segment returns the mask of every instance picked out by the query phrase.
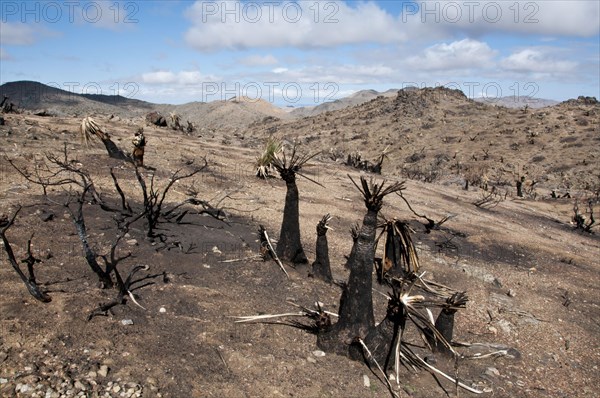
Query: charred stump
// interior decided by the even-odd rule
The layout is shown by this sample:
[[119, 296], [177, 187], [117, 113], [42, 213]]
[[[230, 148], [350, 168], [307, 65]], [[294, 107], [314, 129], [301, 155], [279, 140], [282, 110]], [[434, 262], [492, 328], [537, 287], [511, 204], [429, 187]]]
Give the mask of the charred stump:
[[332, 217], [327, 213], [317, 225], [316, 259], [312, 265], [312, 275], [329, 283], [332, 283], [332, 276], [331, 272], [328, 248], [328, 242], [326, 234], [329, 228], [327, 224]]
[[299, 220], [299, 193], [296, 182], [296, 176], [294, 170], [286, 169], [280, 172], [281, 177], [286, 183], [287, 190], [286, 195], [284, 209], [283, 219], [281, 227], [279, 240], [277, 246], [277, 255], [282, 258], [296, 264], [304, 264], [308, 262], [301, 243], [301, 238]]
[[344, 289], [340, 301], [339, 320], [331, 329], [318, 335], [317, 345], [325, 351], [332, 352], [358, 359], [362, 357], [362, 350], [359, 346], [353, 345], [357, 338], [364, 339], [375, 327], [372, 296], [372, 279], [375, 251], [375, 242], [377, 223], [377, 217], [382, 205], [383, 198], [387, 195], [403, 188], [403, 183], [396, 183], [384, 188], [385, 182], [380, 185], [374, 184], [372, 180], [369, 185], [364, 177], [361, 177], [362, 188], [355, 184], [363, 196], [367, 211], [352, 250], [348, 263], [350, 270], [349, 280]]
[[295, 264], [307, 264], [308, 260], [302, 247], [299, 220], [299, 194], [296, 182], [296, 175], [302, 176], [310, 181], [322, 186], [321, 184], [300, 173], [301, 168], [311, 159], [320, 153], [300, 156], [297, 152], [297, 147], [294, 143], [289, 159], [286, 155], [285, 151], [277, 152], [273, 152], [272, 165], [279, 173], [281, 178], [285, 181], [287, 190], [285, 201], [283, 218], [280, 233], [279, 241], [277, 245], [277, 254], [280, 258], [290, 261]]

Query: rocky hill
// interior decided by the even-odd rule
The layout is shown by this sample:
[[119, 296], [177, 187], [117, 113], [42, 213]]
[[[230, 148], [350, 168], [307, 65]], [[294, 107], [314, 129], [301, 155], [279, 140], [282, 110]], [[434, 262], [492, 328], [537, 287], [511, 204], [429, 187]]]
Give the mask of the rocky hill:
[[380, 96], [387, 97], [392, 97], [397, 95], [398, 89], [391, 89], [384, 92], [379, 92], [375, 90], [361, 90], [347, 97], [328, 102], [315, 106], [297, 108], [290, 112], [291, 115], [298, 117], [314, 116], [326, 112], [339, 110], [361, 104], [372, 100]]
[[361, 153], [362, 159], [375, 161], [385, 149], [387, 154], [383, 164], [384, 173], [430, 181], [452, 181], [462, 184], [487, 184], [502, 187], [514, 186], [516, 180], [524, 177], [535, 187], [567, 190], [573, 187], [588, 189], [599, 185], [600, 173], [597, 166], [600, 155], [600, 105], [594, 98], [570, 100], [554, 106], [537, 109], [525, 108], [517, 109], [490, 105], [468, 99], [461, 91], [442, 88], [402, 89], [393, 97], [378, 97], [363, 104], [289, 122], [270, 122], [251, 128], [249, 135], [260, 140], [274, 134], [291, 141], [295, 139], [313, 148], [322, 150], [326, 156], [343, 163], [349, 154]]

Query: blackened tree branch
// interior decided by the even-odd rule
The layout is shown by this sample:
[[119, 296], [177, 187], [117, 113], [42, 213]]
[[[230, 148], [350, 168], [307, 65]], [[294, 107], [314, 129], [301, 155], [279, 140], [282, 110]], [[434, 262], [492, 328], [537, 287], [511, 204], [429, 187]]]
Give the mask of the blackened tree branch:
[[2, 240], [4, 249], [7, 254], [12, 267], [17, 273], [27, 288], [30, 294], [36, 299], [42, 302], [51, 302], [51, 297], [41, 290], [37, 283], [35, 278], [33, 265], [41, 261], [33, 256], [31, 252], [31, 237], [28, 241], [27, 251], [28, 257], [21, 262], [27, 263], [29, 277], [26, 276], [20, 268], [10, 244], [6, 236], [6, 231], [13, 225], [16, 218], [21, 209], [20, 205], [12, 216], [4, 222], [0, 223], [0, 236]]

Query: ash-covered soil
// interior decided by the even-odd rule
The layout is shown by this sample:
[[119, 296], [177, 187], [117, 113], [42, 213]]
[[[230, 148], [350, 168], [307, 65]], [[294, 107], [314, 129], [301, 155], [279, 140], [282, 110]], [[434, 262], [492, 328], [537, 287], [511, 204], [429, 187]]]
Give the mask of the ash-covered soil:
[[[88, 148], [79, 140], [79, 119], [7, 114], [0, 130], [0, 214], [11, 215], [18, 204], [24, 206], [7, 235], [19, 260], [26, 257], [26, 243], [33, 233], [33, 254], [43, 261], [36, 266], [36, 277], [52, 298], [50, 304], [34, 301], [1, 251], [0, 256], [0, 396], [7, 397], [111, 396], [178, 397], [391, 397], [377, 370], [344, 357], [318, 352], [315, 336], [286, 325], [234, 323], [236, 316], [298, 312], [292, 303], [312, 308], [315, 300], [336, 313], [341, 289], [306, 276], [306, 270], [287, 266], [289, 280], [274, 262], [255, 258], [259, 254], [258, 225], [263, 224], [274, 239], [279, 233], [285, 196], [285, 183], [279, 179], [257, 180], [253, 166], [271, 124], [255, 125], [247, 136], [189, 135], [146, 125], [148, 144], [144, 163], [156, 169], [156, 186], [160, 189], [176, 169], [191, 169], [190, 160], [206, 157], [209, 167], [190, 179], [178, 182], [167, 196], [167, 208], [192, 193], [227, 212], [227, 223], [192, 209], [179, 223], [160, 223], [164, 241], [146, 239], [143, 219], [133, 224], [117, 253], [133, 255], [118, 264], [122, 274], [141, 264], [150, 268], [136, 275], [147, 278], [134, 293], [143, 309], [130, 300], [107, 315], [86, 320], [92, 310], [116, 297], [116, 290], [98, 289], [97, 279], [85, 262], [78, 237], [62, 202], [67, 194], [62, 187], [50, 188], [46, 199], [40, 187], [24, 180], [6, 160], [24, 168], [43, 161], [45, 152], [60, 155], [66, 142], [68, 154], [90, 173], [101, 195], [116, 208], [120, 203], [108, 171], [113, 167], [132, 209], [141, 210], [141, 195], [132, 166], [109, 158], [100, 143]], [[583, 211], [593, 192], [584, 186], [598, 171], [596, 160], [597, 121], [573, 132], [560, 130], [555, 139], [558, 151], [546, 145], [541, 163], [564, 169], [560, 187], [552, 177], [541, 181], [523, 198], [517, 198], [512, 183], [502, 187], [506, 192], [494, 205], [478, 207], [473, 204], [486, 194], [475, 184], [467, 191], [451, 170], [433, 183], [408, 180], [404, 194], [416, 211], [436, 220], [453, 215], [442, 227], [429, 233], [398, 196], [387, 197], [381, 215], [412, 221], [421, 263], [429, 278], [469, 294], [470, 302], [456, 317], [455, 341], [485, 344], [475, 348], [458, 348], [463, 354], [488, 353], [495, 347], [508, 349], [510, 356], [459, 361], [457, 368], [440, 357], [430, 358], [441, 368], [492, 397], [593, 397], [598, 385], [600, 314], [598, 293], [600, 241], [598, 235], [575, 231], [571, 221], [575, 199]], [[334, 278], [344, 280], [349, 276], [344, 264], [351, 247], [350, 227], [364, 217], [365, 206], [347, 174], [357, 179], [361, 172], [321, 155], [303, 170], [326, 188], [299, 178], [301, 224], [303, 246], [311, 262], [315, 258], [316, 224], [326, 212], [334, 216], [328, 236]], [[392, 382], [400, 397], [434, 397], [457, 396], [452, 383], [403, 368], [399, 382]], [[83, 205], [90, 243], [99, 254], [106, 254], [117, 233], [113, 216], [94, 204]], [[96, 118], [118, 145], [127, 150], [138, 120], [110, 119]], [[279, 126], [282, 138], [303, 140], [302, 150], [330, 149], [318, 140], [312, 145], [302, 124]], [[561, 119], [557, 109], [542, 118], [524, 113], [525, 121], [563, 120], [563, 124], [581, 117], [587, 105], [578, 104]], [[469, 151], [480, 153], [466, 143], [481, 143], [488, 133], [473, 130], [459, 133]], [[563, 157], [562, 147], [570, 143], [582, 143], [580, 160]], [[401, 169], [384, 165], [381, 179], [402, 180]], [[386, 298], [375, 293], [375, 304], [378, 320], [385, 315]], [[537, 137], [528, 145], [524, 126], [517, 134], [520, 148], [536, 148]], [[570, 198], [550, 199], [550, 191], [570, 192]], [[389, 162], [394, 166], [405, 159], [392, 151]], [[498, 171], [503, 153], [490, 151]], [[335, 137], [316, 128], [316, 137]], [[416, 130], [405, 139], [420, 141]], [[512, 118], [521, 111], [500, 110]], [[410, 155], [409, 145], [408, 140], [400, 153]], [[333, 115], [315, 116], [316, 124]], [[374, 142], [368, 146], [386, 147], [386, 142]], [[540, 124], [540, 135], [551, 134]], [[426, 149], [427, 160], [435, 151]], [[460, 390], [460, 397], [473, 395]]]

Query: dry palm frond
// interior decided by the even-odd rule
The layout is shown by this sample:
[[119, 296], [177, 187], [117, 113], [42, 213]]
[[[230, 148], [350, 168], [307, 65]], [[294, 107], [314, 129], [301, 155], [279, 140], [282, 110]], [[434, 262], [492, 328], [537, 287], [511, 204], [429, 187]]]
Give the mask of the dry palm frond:
[[395, 182], [387, 186], [385, 180], [380, 184], [376, 184], [372, 178], [367, 182], [366, 178], [362, 176], [360, 178], [361, 186], [358, 185], [350, 175], [348, 176], [356, 187], [361, 193], [365, 201], [365, 204], [368, 209], [373, 209], [378, 211], [381, 207], [383, 198], [387, 195], [404, 189], [404, 182]]
[[284, 149], [275, 154], [271, 164], [279, 173], [282, 179], [286, 181], [293, 178], [297, 174], [318, 185], [323, 187], [323, 185], [299, 172], [305, 164], [310, 160], [321, 153], [320, 151], [313, 154], [307, 154], [301, 155], [297, 153], [297, 143], [295, 142], [292, 148], [290, 157], [288, 158]]
[[285, 269], [281, 261], [277, 255], [272, 245], [269, 237], [266, 230], [263, 225], [259, 225], [259, 235], [261, 243], [261, 251], [260, 253], [264, 260], [265, 260], [269, 257], [276, 261], [279, 266], [289, 279], [289, 275]]
[[89, 145], [89, 141], [93, 140], [95, 138], [99, 138], [104, 141], [109, 138], [109, 135], [103, 131], [93, 118], [89, 117], [85, 117], [82, 121], [80, 126], [80, 130], [81, 134], [86, 146]]
[[[316, 311], [291, 302], [287, 302], [290, 304], [301, 309], [301, 311], [278, 314], [265, 314], [250, 316], [237, 316], [235, 323], [250, 323], [254, 322], [261, 323], [274, 323], [286, 325], [299, 328], [313, 333], [317, 333], [331, 326], [331, 317], [338, 317], [338, 314], [323, 310], [319, 302], [315, 303]], [[312, 320], [311, 324], [305, 324], [294, 320], [271, 321], [278, 318], [287, 318], [289, 317], [306, 317]]]
[[380, 272], [380, 280], [384, 279], [386, 273], [393, 269], [400, 270], [402, 275], [410, 273], [417, 273], [419, 270], [419, 260], [411, 235], [414, 232], [407, 223], [397, 220], [392, 220], [383, 225], [386, 233], [386, 239], [384, 249], [383, 265]]
[[270, 177], [270, 172], [272, 165], [272, 163], [275, 158], [282, 150], [282, 142], [273, 138], [268, 138], [265, 148], [263, 152], [256, 160], [256, 176], [263, 179]]
[[[448, 301], [440, 298], [436, 299], [427, 299], [422, 295], [411, 295], [410, 293], [419, 279], [414, 279], [410, 282], [403, 280], [392, 285], [392, 292], [388, 297], [388, 314], [392, 314], [394, 321], [400, 324], [401, 330], [406, 327], [405, 321], [409, 319], [418, 330], [425, 343], [429, 345], [427, 337], [433, 335], [434, 340], [438, 342], [457, 358], [458, 354], [440, 332], [436, 328], [432, 313], [429, 307], [439, 308], [443, 309], [448, 307]], [[396, 318], [402, 314], [402, 319]]]
[[381, 367], [374, 357], [371, 352], [366, 345], [363, 340], [360, 337], [356, 339], [360, 344], [365, 353], [367, 358], [373, 361], [383, 376], [385, 381], [388, 388], [388, 389], [394, 398], [399, 398], [398, 394], [393, 390], [391, 383], [385, 372]]
[[317, 225], [316, 230], [317, 228], [317, 233], [319, 236], [326, 235], [327, 231], [332, 228], [328, 225], [329, 222], [332, 218], [330, 214], [329, 213], [325, 215]]

